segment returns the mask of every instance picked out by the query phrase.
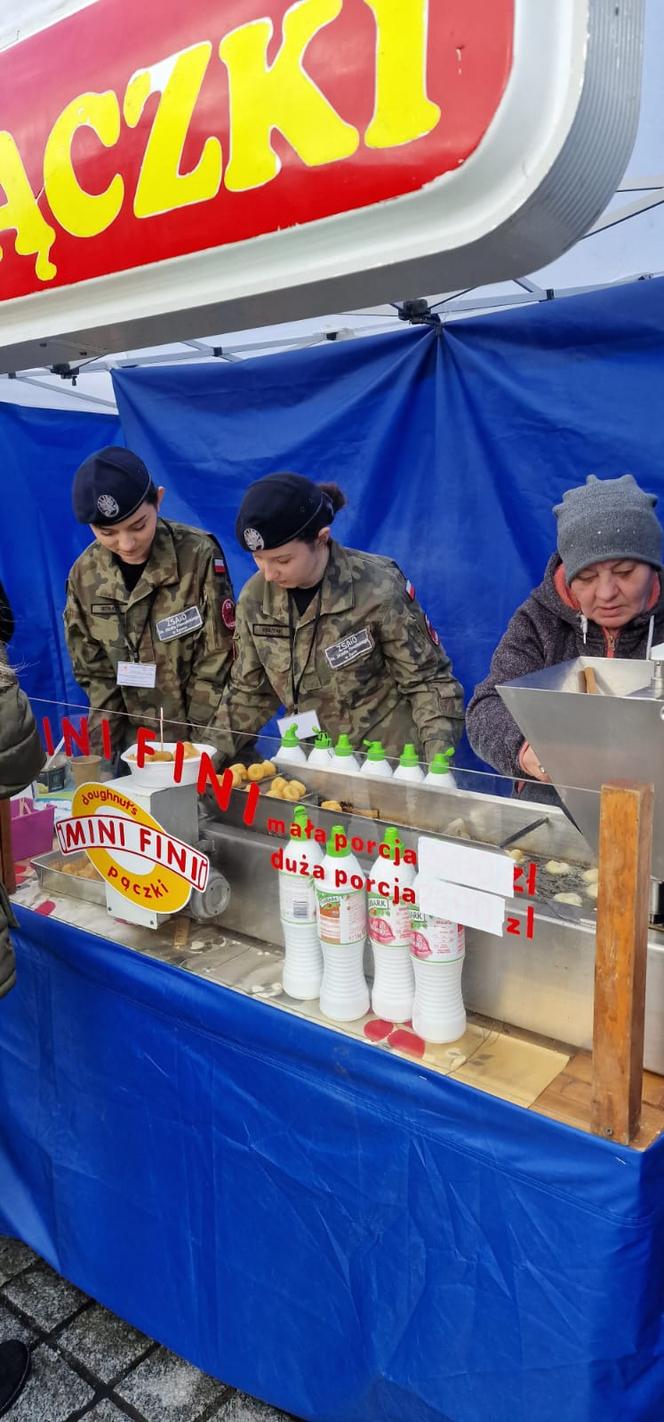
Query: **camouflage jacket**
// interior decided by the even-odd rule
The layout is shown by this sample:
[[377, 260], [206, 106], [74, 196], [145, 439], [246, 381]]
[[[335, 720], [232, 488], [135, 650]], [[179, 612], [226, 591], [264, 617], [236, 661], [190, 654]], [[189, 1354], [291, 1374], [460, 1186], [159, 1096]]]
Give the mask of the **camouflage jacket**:
[[257, 732], [281, 705], [293, 712], [293, 677], [299, 689], [298, 710], [317, 709], [322, 728], [334, 738], [346, 731], [358, 750], [366, 739], [381, 739], [388, 755], [397, 756], [406, 741], [413, 741], [425, 759], [457, 742], [463, 731], [463, 694], [437, 636], [415, 598], [414, 590], [395, 563], [388, 558], [341, 547], [333, 541], [320, 596], [316, 596], [300, 618], [292, 601], [293, 635], [292, 658], [288, 592], [256, 573], [244, 587], [238, 602], [235, 638], [236, 654], [221, 713], [234, 731]]
[[[98, 726], [102, 714], [109, 719], [114, 750], [121, 750], [133, 741], [135, 725], [152, 725], [163, 705], [168, 739], [187, 738], [193, 726], [206, 727], [215, 717], [232, 662], [233, 592], [223, 552], [213, 535], [159, 518], [149, 559], [135, 588], [128, 593], [120, 569], [108, 549], [95, 542], [83, 552], [70, 571], [64, 617], [66, 637], [75, 677], [100, 715], [91, 717], [92, 742], [99, 748]], [[116, 685], [118, 661], [156, 662], [155, 689]], [[182, 631], [170, 619], [190, 613]]]

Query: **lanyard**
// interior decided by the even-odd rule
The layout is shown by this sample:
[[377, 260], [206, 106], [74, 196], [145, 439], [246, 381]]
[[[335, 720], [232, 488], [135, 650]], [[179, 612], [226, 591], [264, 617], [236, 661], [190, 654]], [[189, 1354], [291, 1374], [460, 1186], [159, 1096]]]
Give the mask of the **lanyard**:
[[322, 609], [322, 581], [317, 598], [317, 608], [314, 620], [313, 632], [308, 652], [304, 666], [297, 682], [295, 678], [294, 663], [295, 630], [293, 619], [293, 599], [288, 595], [289, 633], [291, 668], [292, 709], [293, 714], [297, 715], [299, 710], [299, 696], [301, 687], [315, 646]]
[[126, 646], [130, 654], [130, 660], [136, 663], [140, 661], [140, 646], [152, 616], [154, 605], [159, 589], [154, 589], [148, 601], [148, 611], [140, 633], [136, 638], [131, 637], [128, 628], [126, 611], [118, 608], [118, 616], [120, 620]]

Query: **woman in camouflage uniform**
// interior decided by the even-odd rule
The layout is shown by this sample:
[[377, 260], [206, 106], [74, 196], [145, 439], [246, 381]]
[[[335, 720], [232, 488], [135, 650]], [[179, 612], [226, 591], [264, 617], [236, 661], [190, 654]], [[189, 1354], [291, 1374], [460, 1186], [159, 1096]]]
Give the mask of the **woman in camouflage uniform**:
[[232, 660], [233, 592], [223, 551], [213, 535], [158, 517], [164, 489], [155, 487], [144, 463], [127, 449], [108, 447], [89, 457], [75, 474], [72, 507], [79, 522], [90, 524], [95, 540], [74, 563], [69, 575], [64, 619], [67, 642], [75, 677], [98, 714], [90, 718], [93, 740], [97, 746], [101, 717], [109, 718], [114, 751], [123, 750], [135, 737], [133, 726], [155, 724], [163, 707], [167, 739], [202, 739], [200, 730], [214, 722]]
[[365, 739], [381, 739], [388, 755], [397, 757], [406, 741], [414, 742], [424, 760], [456, 743], [463, 732], [463, 695], [438, 637], [415, 598], [415, 590], [391, 559], [342, 547], [331, 539], [330, 524], [346, 500], [336, 485], [317, 485], [299, 475], [273, 474], [254, 483], [245, 494], [235, 527], [241, 545], [252, 552], [259, 570], [242, 589], [238, 604], [235, 638], [236, 655], [222, 707], [232, 730], [256, 733], [282, 704], [291, 713], [315, 710], [321, 728], [334, 738], [344, 731], [359, 750]]

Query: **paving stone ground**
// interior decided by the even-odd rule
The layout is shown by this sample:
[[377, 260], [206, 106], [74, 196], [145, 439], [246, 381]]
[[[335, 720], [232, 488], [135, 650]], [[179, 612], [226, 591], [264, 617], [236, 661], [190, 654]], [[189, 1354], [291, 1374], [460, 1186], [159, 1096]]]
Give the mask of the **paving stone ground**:
[[236, 1391], [201, 1372], [116, 1317], [59, 1276], [24, 1244], [0, 1235], [0, 1341], [11, 1337], [26, 1341], [32, 1352], [32, 1374], [21, 1396], [6, 1416], [9, 1422], [115, 1422], [220, 1422], [291, 1422], [290, 1416]]

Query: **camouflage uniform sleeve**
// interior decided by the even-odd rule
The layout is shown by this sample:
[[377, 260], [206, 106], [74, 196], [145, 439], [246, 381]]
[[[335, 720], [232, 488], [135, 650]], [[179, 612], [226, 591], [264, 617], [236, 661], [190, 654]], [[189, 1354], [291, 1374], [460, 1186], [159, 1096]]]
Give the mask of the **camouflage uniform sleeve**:
[[414, 596], [414, 590], [397, 568], [396, 581], [392, 596], [385, 599], [381, 624], [381, 640], [385, 659], [401, 695], [409, 702], [424, 756], [429, 762], [434, 754], [458, 743], [464, 730], [463, 689], [452, 673], [451, 663], [436, 633]]
[[206, 727], [216, 725], [221, 701], [233, 661], [233, 631], [235, 624], [235, 607], [233, 589], [223, 553], [219, 545], [210, 552], [208, 543], [201, 556], [201, 590], [200, 599], [203, 610], [203, 624], [198, 641], [186, 693], [188, 719], [191, 726]]
[[234, 643], [234, 660], [219, 716], [214, 724], [219, 733], [218, 742], [222, 755], [233, 757], [243, 752], [255, 736], [280, 707], [280, 699], [273, 689], [258, 655], [251, 629], [252, 616], [244, 590], [237, 603]]
[[78, 596], [71, 574], [68, 581], [64, 620], [65, 636], [75, 678], [87, 696], [91, 707], [94, 711], [89, 718], [89, 728], [91, 747], [97, 752], [101, 750], [100, 722], [105, 716], [110, 720], [111, 734], [115, 743], [113, 715], [124, 712], [125, 707], [121, 688], [117, 686], [116, 671], [105, 646], [91, 636], [87, 622], [85, 609]]

